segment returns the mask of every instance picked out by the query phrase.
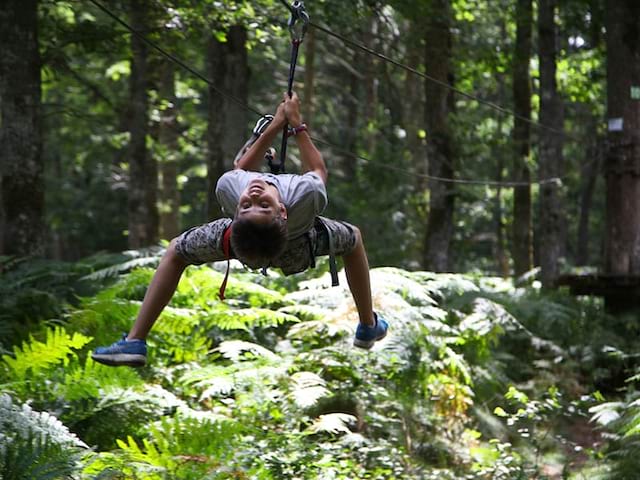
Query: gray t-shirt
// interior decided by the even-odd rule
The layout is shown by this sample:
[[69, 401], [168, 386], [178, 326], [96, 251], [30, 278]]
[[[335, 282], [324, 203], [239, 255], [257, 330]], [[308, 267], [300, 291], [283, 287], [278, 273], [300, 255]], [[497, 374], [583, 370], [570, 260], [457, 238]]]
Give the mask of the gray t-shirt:
[[234, 215], [239, 201], [239, 197], [253, 179], [259, 178], [276, 187], [287, 210], [288, 216], [288, 238], [295, 238], [307, 232], [313, 227], [315, 218], [325, 210], [327, 203], [327, 195], [325, 186], [320, 176], [313, 172], [308, 172], [303, 175], [291, 174], [282, 174], [276, 175], [265, 173], [237, 169], [228, 172], [221, 176], [216, 186], [216, 196], [225, 214], [230, 217]]

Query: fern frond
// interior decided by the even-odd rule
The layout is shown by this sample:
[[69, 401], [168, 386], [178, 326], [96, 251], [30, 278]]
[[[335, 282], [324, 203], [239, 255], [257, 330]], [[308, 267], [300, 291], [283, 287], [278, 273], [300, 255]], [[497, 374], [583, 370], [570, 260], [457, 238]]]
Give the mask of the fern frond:
[[343, 413], [330, 413], [332, 414], [321, 415], [306, 429], [305, 433], [311, 435], [311, 434], [326, 433], [337, 434], [341, 433], [346, 434], [350, 434], [351, 432], [349, 425], [353, 425], [357, 422], [357, 418], [355, 416]]
[[242, 357], [244, 353], [250, 353], [252, 357], [266, 357], [267, 359], [276, 361], [280, 358], [268, 349], [257, 344], [249, 342], [237, 340], [223, 341], [214, 351], [221, 352], [222, 356], [236, 363]]
[[331, 393], [326, 387], [326, 382], [318, 375], [314, 373], [306, 371], [294, 373], [291, 378], [292, 382], [290, 394], [297, 406], [304, 409], [315, 405], [319, 399], [327, 396]]
[[300, 319], [300, 321], [314, 321], [320, 320], [327, 315], [328, 315], [329, 311], [320, 307], [309, 305], [302, 305], [298, 304], [280, 308], [278, 311], [286, 314], [295, 316]]
[[77, 471], [88, 447], [72, 433], [55, 417], [45, 412], [36, 412], [26, 404], [18, 405], [8, 394], [0, 394], [0, 478], [28, 478], [32, 480], [67, 478]]
[[622, 415], [618, 412], [626, 406], [623, 402], [606, 402], [590, 408], [589, 412], [593, 414], [591, 418], [591, 422], [594, 422], [602, 426], [607, 426], [618, 420]]
[[216, 311], [207, 316], [203, 317], [209, 325], [216, 326], [224, 330], [248, 330], [254, 327], [268, 327], [277, 326], [288, 322], [293, 323], [300, 322], [297, 317], [282, 312], [269, 310], [262, 308], [252, 308], [250, 309], [232, 309]]
[[409, 273], [398, 268], [386, 267], [381, 268], [376, 268], [371, 270], [371, 280], [373, 288], [377, 288], [380, 284], [386, 290], [392, 291], [398, 294], [409, 304], [416, 307], [425, 306], [435, 306], [436, 302], [431, 295], [431, 291], [423, 284], [413, 279]]
[[81, 281], [94, 282], [99, 282], [109, 278], [113, 278], [119, 275], [133, 270], [139, 268], [147, 267], [152, 268], [156, 268], [160, 260], [161, 254], [159, 251], [158, 253], [147, 257], [142, 256], [119, 264], [106, 267], [81, 277]]
[[24, 379], [28, 371], [35, 374], [60, 364], [64, 366], [68, 365], [71, 356], [77, 358], [76, 350], [81, 349], [93, 339], [77, 332], [70, 335], [61, 327], [46, 329], [46, 342], [40, 342], [31, 337], [28, 342], [23, 342], [22, 347], [15, 346], [13, 356], [3, 355], [2, 359], [11, 374], [12, 379]]

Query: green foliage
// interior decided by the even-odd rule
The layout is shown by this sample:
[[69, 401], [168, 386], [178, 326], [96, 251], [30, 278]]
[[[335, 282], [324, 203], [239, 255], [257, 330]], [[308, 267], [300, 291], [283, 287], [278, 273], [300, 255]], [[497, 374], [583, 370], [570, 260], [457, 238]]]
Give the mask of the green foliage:
[[73, 434], [55, 417], [45, 412], [35, 412], [29, 405], [16, 402], [8, 394], [0, 394], [0, 478], [7, 480], [19, 480], [23, 479], [38, 480], [69, 478], [74, 478], [87, 454], [87, 446]]
[[[330, 289], [328, 276], [298, 277], [299, 290], [282, 295], [287, 278], [269, 276], [268, 288], [253, 283], [266, 277], [247, 273], [232, 274], [233, 287], [224, 303], [215, 297], [222, 275], [210, 266], [188, 268], [172, 301], [160, 317], [149, 339], [149, 366], [139, 370], [107, 367], [93, 363], [87, 354], [95, 345], [111, 342], [131, 326], [153, 271], [144, 267], [122, 275], [95, 295], [83, 297], [77, 307], [68, 306], [63, 325], [43, 326], [2, 357], [1, 389], [43, 411], [53, 412], [87, 444], [95, 446], [95, 455], [75, 459], [75, 474], [83, 478], [255, 478], [262, 479], [301, 478], [407, 478], [448, 479], [527, 478], [540, 474], [548, 457], [572, 442], [560, 432], [569, 417], [582, 411], [575, 397], [567, 398], [580, 371], [568, 331], [604, 321], [596, 305], [572, 301], [561, 294], [546, 295], [532, 287], [515, 287], [508, 281], [475, 275], [436, 274], [389, 268], [371, 270], [374, 306], [392, 324], [389, 337], [368, 354], [350, 346], [357, 316], [345, 284]], [[616, 446], [612, 441], [606, 458], [614, 466]], [[631, 412], [635, 405], [632, 400], [615, 408]], [[618, 436], [634, 438], [631, 428]], [[584, 331], [573, 338], [590, 339]], [[57, 449], [60, 456], [71, 450]]]

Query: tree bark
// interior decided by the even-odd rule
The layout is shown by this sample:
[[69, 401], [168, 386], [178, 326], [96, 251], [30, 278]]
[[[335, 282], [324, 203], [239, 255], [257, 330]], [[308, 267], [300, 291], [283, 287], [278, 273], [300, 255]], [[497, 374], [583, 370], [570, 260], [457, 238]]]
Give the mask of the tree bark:
[[[222, 217], [222, 212], [215, 199], [214, 191], [218, 179], [226, 172], [223, 142], [225, 129], [224, 98], [211, 87], [208, 88], [208, 110], [207, 143], [208, 147], [207, 156], [207, 200], [205, 220], [209, 220]], [[224, 46], [215, 36], [211, 35], [207, 47], [207, 60], [208, 78], [216, 85], [223, 85], [226, 72], [225, 51]]]
[[[129, 193], [128, 204], [129, 238], [128, 243], [130, 248], [140, 248], [156, 243], [158, 238], [157, 181], [158, 177], [156, 161], [148, 150], [146, 141], [149, 132], [148, 101], [147, 89], [149, 85], [148, 78], [148, 54], [146, 44], [136, 35], [131, 35], [131, 43], [132, 55], [130, 85], [131, 106], [129, 157]], [[131, 25], [137, 32], [146, 32], [146, 14], [147, 10], [145, 0], [131, 0], [130, 5]]]
[[[425, 80], [425, 121], [427, 128], [427, 155], [429, 163], [429, 175], [444, 178], [454, 178], [454, 158], [448, 116], [452, 108], [452, 91], [429, 80]], [[454, 193], [453, 183], [429, 180], [430, 191], [429, 212], [425, 241], [424, 266], [431, 271], [443, 272], [450, 270], [449, 248], [453, 231]], [[451, 57], [452, 53], [451, 18], [451, 6], [448, 0], [433, 0], [430, 4], [430, 14], [427, 20], [425, 32], [425, 66], [427, 74], [445, 83], [452, 84]]]
[[577, 235], [577, 245], [575, 262], [577, 266], [585, 266], [589, 264], [589, 257], [591, 236], [589, 226], [594, 194], [598, 177], [601, 170], [603, 153], [602, 140], [596, 136], [597, 126], [594, 125], [593, 129], [594, 135], [592, 142], [587, 151], [587, 157], [588, 161], [581, 166], [581, 174], [582, 184], [580, 194], [580, 210]]
[[159, 168], [160, 172], [159, 194], [160, 202], [160, 237], [169, 240], [177, 236], [180, 232], [180, 194], [177, 182], [179, 167], [177, 138], [178, 140], [178, 129], [175, 86], [175, 70], [173, 64], [167, 60], [162, 60], [160, 64], [159, 93], [159, 98], [163, 104], [161, 109], [158, 135], [158, 139], [162, 152]]
[[[563, 127], [563, 105], [557, 90], [556, 75], [556, 52], [557, 30], [555, 20], [556, 0], [539, 0], [538, 17], [540, 73], [540, 122], [561, 132]], [[546, 288], [552, 288], [559, 275], [559, 262], [563, 247], [562, 223], [565, 219], [562, 204], [560, 182], [540, 184], [539, 205], [539, 254], [542, 286]], [[563, 168], [563, 134], [545, 129], [539, 132], [540, 138], [539, 163], [539, 175], [542, 180], [561, 176]]]
[[606, 5], [607, 55], [607, 79], [608, 139], [609, 145], [606, 164], [606, 177], [607, 193], [606, 197], [607, 222], [605, 244], [605, 272], [613, 274], [640, 274], [640, 91], [640, 8], [640, 4], [635, 0], [608, 0]]
[[513, 229], [512, 252], [515, 276], [519, 276], [530, 270], [533, 264], [532, 233], [532, 205], [530, 181], [531, 176], [528, 164], [530, 152], [530, 125], [525, 119], [531, 119], [531, 84], [529, 70], [529, 64], [531, 55], [532, 33], [532, 0], [518, 0], [516, 8], [516, 42], [513, 63], [513, 85], [514, 107], [515, 112], [518, 116], [514, 121], [513, 141], [514, 147], [514, 181], [526, 183], [526, 185], [514, 187], [513, 214]]
[[[428, 161], [425, 151], [424, 142], [419, 133], [423, 124], [424, 114], [424, 89], [418, 76], [407, 71], [404, 82], [403, 123], [406, 129], [407, 147], [411, 157], [413, 165], [417, 174], [414, 183], [414, 187], [418, 193], [428, 189], [428, 184], [425, 176], [428, 171]], [[407, 20], [407, 40], [406, 63], [412, 66], [419, 65], [424, 51], [423, 39], [424, 35], [424, 29], [421, 20]]]
[[40, 59], [38, 44], [37, 0], [6, 0], [0, 10], [0, 43], [2, 47], [0, 58], [0, 169], [0, 253], [11, 255], [42, 255], [44, 251], [44, 192], [41, 126], [40, 119], [41, 94]]
[[[214, 197], [215, 186], [220, 176], [230, 169], [237, 152], [245, 142], [249, 134], [247, 127], [248, 118], [246, 110], [234, 101], [223, 97], [210, 86], [209, 91], [207, 141], [208, 146], [207, 165], [207, 183], [208, 189], [206, 213], [207, 219], [220, 218], [222, 213]], [[215, 85], [220, 86], [236, 98], [245, 103], [247, 102], [249, 72], [246, 45], [247, 34], [245, 28], [240, 26], [232, 26], [227, 33], [226, 42], [221, 42], [212, 34], [208, 43], [207, 59], [208, 77]]]
[[305, 37], [304, 46], [305, 59], [304, 66], [304, 84], [303, 107], [303, 117], [307, 123], [313, 122], [315, 110], [315, 66], [316, 38], [315, 29], [311, 28], [307, 33]]

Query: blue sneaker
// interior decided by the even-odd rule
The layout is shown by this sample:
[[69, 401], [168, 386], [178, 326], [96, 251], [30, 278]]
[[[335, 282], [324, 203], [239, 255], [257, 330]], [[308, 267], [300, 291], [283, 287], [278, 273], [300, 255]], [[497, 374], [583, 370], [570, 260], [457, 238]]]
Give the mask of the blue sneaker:
[[382, 339], [387, 335], [388, 327], [387, 321], [380, 315], [374, 312], [376, 322], [375, 326], [371, 327], [359, 323], [355, 335], [354, 346], [365, 349], [369, 349], [378, 341]]
[[146, 365], [146, 359], [147, 349], [145, 340], [133, 339], [135, 340], [126, 340], [127, 335], [126, 332], [120, 340], [107, 347], [97, 347], [92, 354], [92, 359], [99, 363], [112, 366], [127, 366], [140, 367]]

